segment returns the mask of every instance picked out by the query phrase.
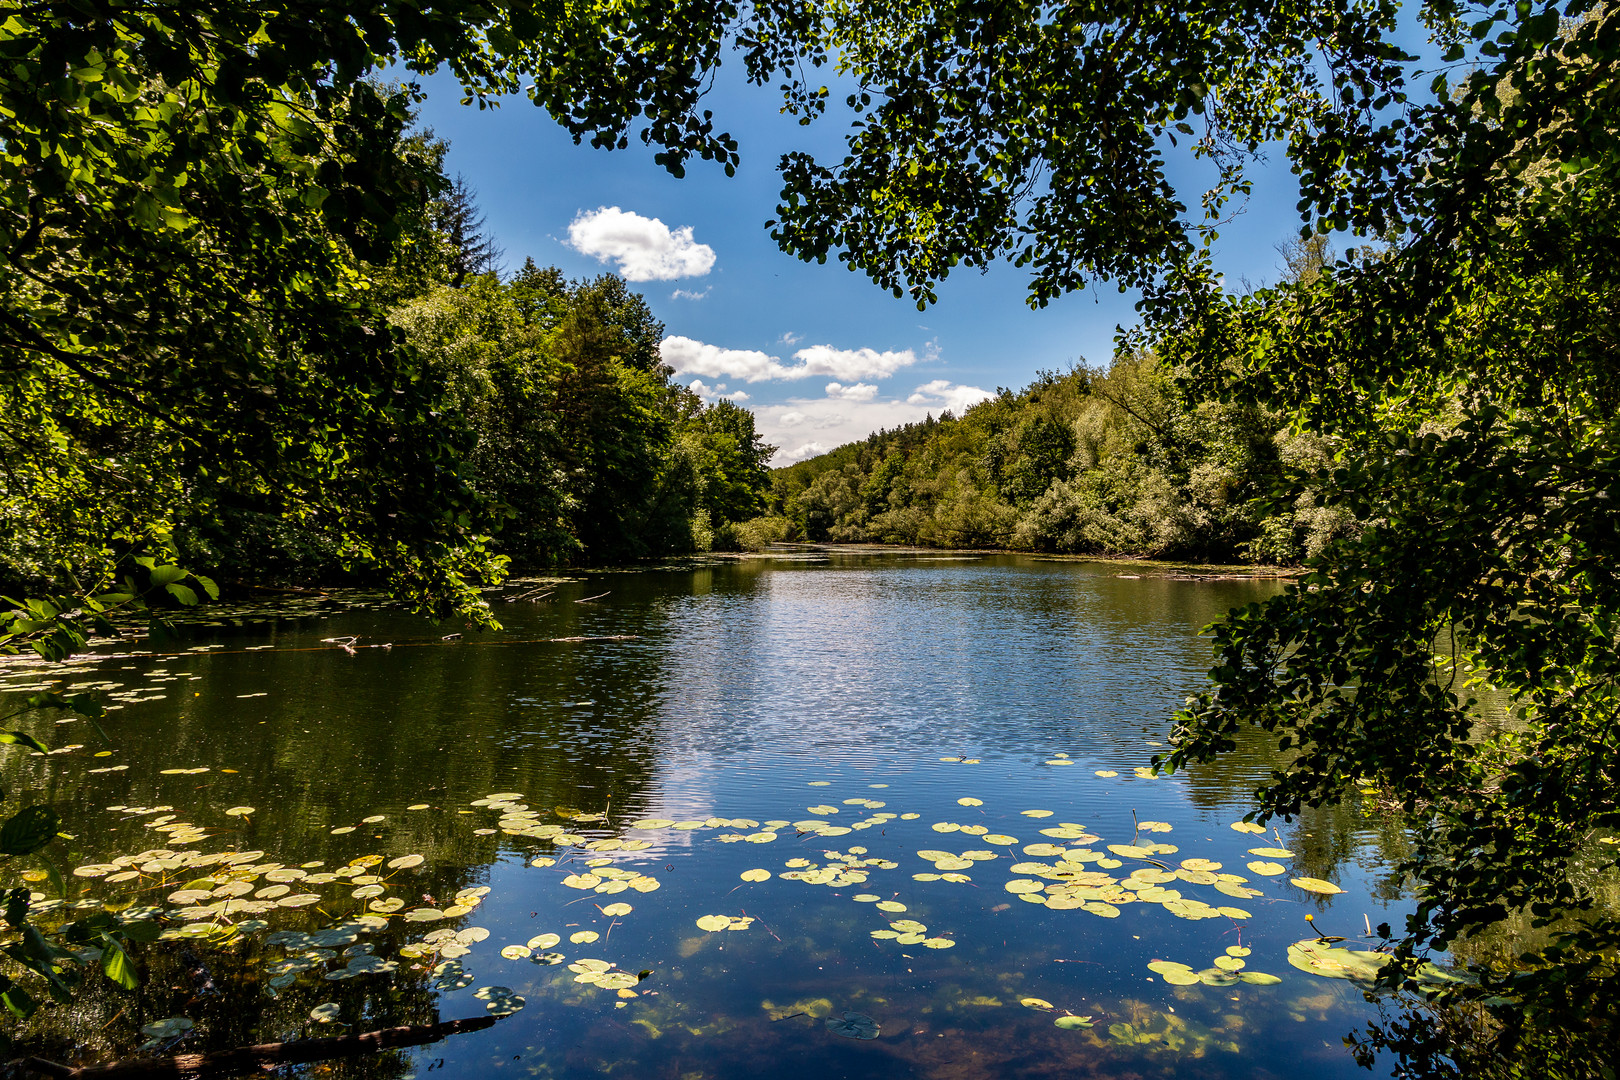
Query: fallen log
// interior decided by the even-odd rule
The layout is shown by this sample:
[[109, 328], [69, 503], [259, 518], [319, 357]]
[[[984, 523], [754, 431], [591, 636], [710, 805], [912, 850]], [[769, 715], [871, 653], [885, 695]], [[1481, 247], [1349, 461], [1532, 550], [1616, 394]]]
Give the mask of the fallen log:
[[355, 1035], [271, 1043], [241, 1047], [204, 1054], [184, 1054], [168, 1057], [132, 1060], [76, 1067], [31, 1056], [22, 1063], [25, 1069], [60, 1080], [191, 1080], [195, 1078], [232, 1076], [257, 1071], [267, 1071], [283, 1065], [313, 1062], [435, 1042], [448, 1036], [487, 1028], [495, 1024], [496, 1017], [486, 1016], [429, 1024], [394, 1027]]

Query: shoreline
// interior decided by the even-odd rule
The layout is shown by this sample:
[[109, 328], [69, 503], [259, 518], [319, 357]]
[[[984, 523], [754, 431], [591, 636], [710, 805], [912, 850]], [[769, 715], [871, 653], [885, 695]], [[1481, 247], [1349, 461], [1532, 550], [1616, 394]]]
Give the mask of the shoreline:
[[873, 543], [801, 542], [782, 541], [758, 551], [704, 553], [694, 557], [734, 561], [765, 559], [795, 554], [850, 555], [927, 555], [1018, 556], [1046, 562], [1092, 563], [1138, 570], [1145, 573], [1115, 575], [1120, 577], [1147, 576], [1177, 580], [1294, 579], [1306, 573], [1306, 568], [1239, 563], [1198, 562], [1193, 560], [1164, 560], [1130, 556], [1074, 555], [996, 548], [951, 548]]

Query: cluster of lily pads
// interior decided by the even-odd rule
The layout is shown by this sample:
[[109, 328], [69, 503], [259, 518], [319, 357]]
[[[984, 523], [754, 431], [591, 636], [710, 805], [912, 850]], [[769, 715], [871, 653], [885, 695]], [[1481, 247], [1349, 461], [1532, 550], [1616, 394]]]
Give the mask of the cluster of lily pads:
[[1240, 946], [1231, 946], [1221, 955], [1214, 957], [1212, 966], [1196, 971], [1189, 965], [1173, 961], [1157, 960], [1150, 962], [1147, 967], [1170, 985], [1181, 986], [1199, 985], [1226, 986], [1241, 982], [1260, 986], [1276, 985], [1282, 981], [1279, 977], [1263, 972], [1246, 970], [1250, 949]]
[[[284, 951], [268, 963], [266, 993], [275, 996], [303, 977], [328, 981], [391, 975], [410, 962], [431, 973], [433, 989], [448, 993], [474, 984], [462, 960], [491, 935], [483, 927], [446, 925], [473, 913], [490, 889], [472, 886], [443, 901], [405, 899], [425, 858], [420, 854], [363, 854], [335, 867], [316, 860], [289, 866], [260, 851], [198, 851], [211, 830], [186, 820], [173, 806], [116, 806], [108, 810], [140, 819], [168, 845], [75, 868], [75, 876], [121, 886], [127, 893], [163, 893], [168, 906], [125, 906], [121, 920], [152, 922], [159, 937], [228, 940], [269, 931], [272, 918], [300, 918], [306, 925], [265, 934], [264, 943]], [[921, 820], [922, 814], [887, 810], [885, 801], [864, 796], [806, 806], [804, 818], [641, 818], [616, 826], [608, 813], [530, 808], [520, 792], [498, 792], [473, 801], [464, 813], [497, 815], [489, 825], [474, 818], [474, 831], [534, 844], [523, 857], [530, 867], [551, 871], [561, 888], [599, 895], [656, 893], [662, 882], [636, 866], [663, 831], [707, 834], [714, 842], [764, 845], [791, 839], [799, 845], [778, 871], [756, 866], [739, 874], [745, 885], [765, 886], [774, 880], [827, 887], [877, 911], [885, 924], [868, 932], [874, 941], [944, 950], [957, 945], [956, 934], [929, 929], [898, 896], [873, 887], [874, 875], [901, 870], [903, 863], [858, 844], [805, 851], [806, 844]], [[1229, 900], [1255, 900], [1263, 891], [1211, 858], [1180, 858], [1177, 846], [1157, 838], [1174, 831], [1168, 822], [1139, 821], [1129, 842], [1108, 844], [1079, 822], [1047, 823], [1051, 810], [1027, 809], [1021, 816], [1043, 825], [1031, 843], [971, 821], [930, 823], [933, 835], [972, 838], [972, 845], [918, 847], [915, 855], [932, 865], [909, 876], [920, 884], [966, 885], [993, 873], [1005, 891], [1028, 903], [1115, 919], [1129, 903], [1150, 903], [1184, 919], [1249, 919], [1249, 910], [1190, 894], [1205, 887]], [[500, 958], [545, 967], [567, 963], [575, 985], [611, 992], [624, 1007], [651, 971], [621, 968], [614, 960], [564, 954], [561, 934], [547, 932], [499, 947]], [[1278, 977], [1246, 969], [1248, 950], [1236, 945], [1202, 970], [1166, 960], [1148, 966], [1171, 986], [1274, 985]], [[1362, 977], [1385, 962], [1379, 955], [1330, 948], [1319, 942], [1290, 947], [1289, 960], [1298, 969], [1333, 978]], [[1262, 879], [1282, 875], [1293, 853], [1281, 846], [1252, 847], [1246, 869]], [[744, 912], [704, 914], [695, 923], [708, 934], [747, 931], [758, 921]], [[420, 926], [423, 930], [387, 957], [362, 937], [388, 928]], [[524, 1007], [524, 999], [507, 987], [491, 984], [476, 992], [491, 1012], [505, 1014]], [[854, 1038], [875, 1037], [877, 1023], [859, 1013], [826, 1020], [831, 1031]], [[152, 1039], [182, 1037], [190, 1022], [181, 1016], [150, 1025]], [[1329, 882], [1296, 876], [1293, 886], [1320, 895], [1341, 891]], [[620, 900], [596, 906], [611, 921], [633, 915], [634, 905]], [[341, 1011], [325, 1002], [309, 1013], [314, 1022], [335, 1023]], [[580, 929], [569, 935], [569, 945], [586, 946], [600, 940], [597, 931]], [[1064, 1012], [1054, 1023], [1065, 1028], [1090, 1027], [1091, 1019]], [[35, 893], [40, 911], [66, 906]], [[1237, 832], [1263, 834], [1261, 827], [1237, 821]], [[225, 814], [247, 818], [255, 809], [239, 805]], [[977, 810], [984, 801], [963, 796], [960, 806]], [[88, 898], [70, 906], [103, 905]], [[326, 925], [307, 926], [316, 914]]]

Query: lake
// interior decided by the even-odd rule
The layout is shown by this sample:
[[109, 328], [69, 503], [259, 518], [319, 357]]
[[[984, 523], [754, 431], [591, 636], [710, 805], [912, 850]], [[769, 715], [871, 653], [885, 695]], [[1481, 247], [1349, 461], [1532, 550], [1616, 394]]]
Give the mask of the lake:
[[[1211, 659], [1201, 626], [1278, 588], [1273, 581], [1121, 577], [1121, 565], [996, 556], [866, 553], [748, 559], [632, 572], [585, 573], [516, 603], [492, 596], [503, 631], [442, 641], [448, 631], [368, 602], [307, 599], [211, 613], [127, 651], [105, 651], [60, 669], [8, 663], [0, 690], [59, 684], [107, 694], [109, 748], [86, 723], [36, 715], [21, 725], [58, 752], [4, 758], [7, 791], [56, 806], [73, 838], [55, 844], [72, 905], [160, 925], [176, 946], [145, 946], [146, 984], [133, 995], [101, 985], [71, 1008], [42, 1010], [18, 1037], [46, 1057], [127, 1058], [139, 1044], [193, 1051], [499, 1013], [495, 1026], [424, 1047], [335, 1063], [324, 1075], [699, 1078], [783, 1077], [1363, 1076], [1341, 1042], [1378, 1013], [1339, 966], [1310, 952], [1317, 931], [1358, 940], [1411, 907], [1387, 871], [1404, 841], [1398, 826], [1354, 803], [1255, 832], [1235, 830], [1276, 756], [1258, 741], [1191, 775], [1139, 775], [1165, 747], [1169, 714], [1201, 684]], [[53, 889], [36, 870], [29, 879], [47, 907]]]

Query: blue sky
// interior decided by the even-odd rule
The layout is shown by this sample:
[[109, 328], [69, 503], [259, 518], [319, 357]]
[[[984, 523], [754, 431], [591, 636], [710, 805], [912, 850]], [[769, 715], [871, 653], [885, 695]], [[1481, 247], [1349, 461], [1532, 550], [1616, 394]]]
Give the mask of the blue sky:
[[[1026, 306], [1026, 277], [1008, 264], [946, 280], [937, 305], [922, 313], [836, 262], [805, 264], [777, 249], [763, 223], [773, 217], [780, 183], [774, 165], [786, 149], [809, 149], [825, 160], [842, 152], [842, 128], [832, 115], [806, 129], [779, 113], [775, 94], [722, 76], [706, 105], [741, 144], [742, 163], [733, 179], [712, 163], [692, 162], [684, 179], [671, 178], [636, 139], [626, 151], [608, 152], [577, 146], [546, 114], [523, 98], [507, 99], [497, 110], [463, 106], [455, 82], [441, 75], [426, 80], [421, 121], [450, 142], [449, 168], [471, 184], [511, 270], [528, 257], [576, 276], [622, 271], [666, 325], [665, 359], [678, 367], [677, 379], [711, 399], [728, 394], [752, 410], [782, 465], [945, 408], [961, 408], [1000, 386], [1020, 388], [1039, 370], [1108, 363], [1117, 325], [1134, 323], [1134, 299], [1105, 283], [1036, 311]], [[1216, 264], [1231, 280], [1275, 281], [1279, 257], [1274, 246], [1295, 234], [1297, 187], [1279, 153], [1256, 173], [1257, 188], [1243, 215], [1222, 229]], [[1201, 185], [1185, 193], [1194, 205]]]

